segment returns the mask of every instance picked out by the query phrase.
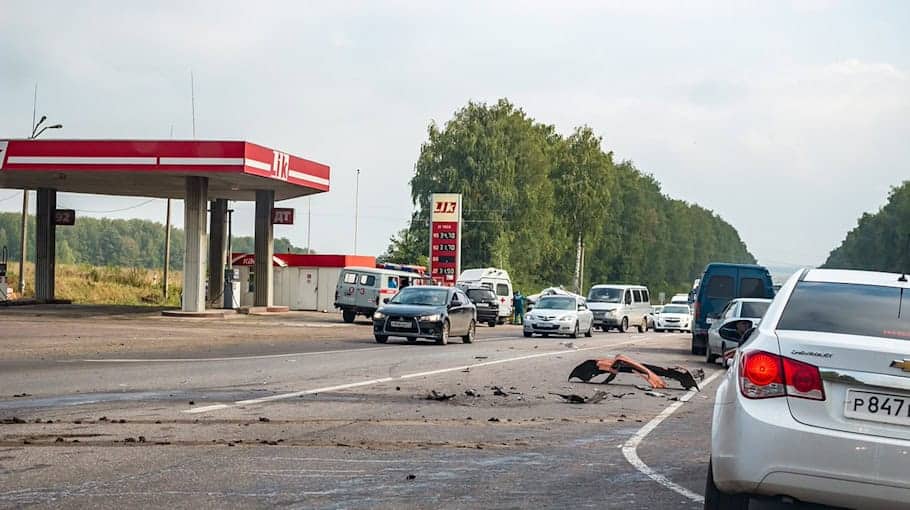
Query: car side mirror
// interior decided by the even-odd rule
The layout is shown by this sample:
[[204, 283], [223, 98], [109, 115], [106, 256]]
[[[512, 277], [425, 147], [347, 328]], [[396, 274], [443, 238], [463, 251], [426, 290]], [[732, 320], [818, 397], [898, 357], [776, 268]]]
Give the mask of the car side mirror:
[[578, 305], [577, 308], [578, 311], [582, 311], [586, 309], [585, 308], [584, 305]]
[[389, 298], [383, 298], [382, 302], [385, 304], [388, 304], [390, 300]]
[[723, 339], [731, 341], [740, 344], [747, 338], [754, 328], [753, 321], [741, 319], [735, 319], [724, 324], [719, 328], [718, 333]]

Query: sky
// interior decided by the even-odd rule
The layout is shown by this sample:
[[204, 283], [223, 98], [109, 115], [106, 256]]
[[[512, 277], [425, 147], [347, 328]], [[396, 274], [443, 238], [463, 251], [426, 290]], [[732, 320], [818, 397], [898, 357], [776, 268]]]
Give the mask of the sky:
[[[355, 172], [360, 169], [360, 214], [356, 252], [371, 255], [383, 253], [392, 234], [405, 227], [412, 210], [409, 182], [430, 122], [443, 124], [468, 101], [494, 102], [505, 96], [533, 117], [567, 135], [578, 125], [590, 125], [619, 160], [629, 160], [661, 182], [665, 194], [710, 208], [737, 228], [751, 252], [764, 264], [820, 265], [865, 211], [874, 212], [885, 203], [890, 187], [910, 177], [910, 2], [839, 1], [688, 2], [417, 1], [91, 2], [3, 0], [0, 15], [0, 138], [25, 137], [31, 129], [33, 94], [38, 83], [38, 114], [65, 128], [44, 133], [52, 138], [192, 139], [191, 71], [194, 81], [197, 139], [245, 139], [330, 165], [331, 192], [280, 203], [298, 210], [297, 226], [276, 226], [276, 235], [306, 246], [306, 210], [312, 208], [311, 248], [321, 253], [353, 253]], [[79, 215], [164, 220], [164, 200], [60, 194], [57, 207], [77, 209]], [[253, 204], [236, 203], [235, 234], [253, 234]], [[0, 211], [19, 211], [22, 193], [0, 189]], [[182, 205], [177, 203], [174, 222], [182, 226]]]

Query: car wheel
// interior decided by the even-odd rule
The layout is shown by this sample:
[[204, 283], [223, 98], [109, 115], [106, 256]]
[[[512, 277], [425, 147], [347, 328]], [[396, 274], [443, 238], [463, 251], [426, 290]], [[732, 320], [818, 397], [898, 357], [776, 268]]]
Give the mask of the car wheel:
[[[712, 353], [711, 349], [710, 342], [707, 342], [705, 349], [706, 351], [705, 360], [707, 364], [714, 364], [718, 358], [717, 354]], [[723, 352], [723, 349], [720, 351]]]
[[714, 483], [712, 462], [709, 460], [708, 472], [706, 479], [705, 499], [704, 506], [704, 510], [748, 510], [750, 499], [748, 495], [742, 494], [727, 494], [720, 491]]
[[443, 324], [441, 333], [439, 338], [436, 339], [436, 343], [440, 345], [446, 345], [448, 342], [450, 325], [447, 319]]
[[574, 339], [579, 337], [579, 325], [577, 321], [574, 328], [574, 330], [569, 336], [569, 337]]
[[387, 342], [389, 337], [386, 335], [375, 335], [375, 340], [377, 343], [384, 344]]
[[470, 323], [469, 328], [467, 334], [462, 337], [462, 342], [468, 344], [473, 342], [475, 337], [476, 329], [476, 323], [472, 320]]
[[624, 333], [628, 331], [628, 319], [627, 317], [623, 317], [623, 318], [620, 325], [618, 329], [622, 333]]
[[489, 323], [488, 321], [488, 325], [491, 329], [492, 328], [496, 326], [496, 322], [494, 321], [490, 321]]
[[529, 338], [533, 336], [533, 333], [529, 332], [523, 332], [523, 336], [526, 338]]
[[656, 332], [654, 333], [661, 333], [664, 331], [655, 327], [654, 331]]
[[643, 333], [647, 332], [648, 328], [647, 327], [647, 321], [645, 318], [637, 327], [639, 333]]
[[593, 325], [588, 328], [588, 329], [585, 333], [585, 337], [587, 337], [589, 338], [593, 336]]
[[356, 315], [353, 310], [344, 310], [342, 315], [344, 323], [353, 323], [355, 319]]

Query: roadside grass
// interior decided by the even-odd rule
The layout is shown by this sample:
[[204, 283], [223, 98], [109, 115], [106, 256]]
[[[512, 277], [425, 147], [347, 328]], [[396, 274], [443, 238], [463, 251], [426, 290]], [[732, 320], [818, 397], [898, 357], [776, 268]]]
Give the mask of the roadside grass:
[[[99, 266], [64, 264], [56, 264], [56, 297], [60, 299], [68, 299], [78, 304], [89, 304], [179, 306], [182, 287], [182, 272], [174, 271], [169, 272], [169, 299], [164, 303], [161, 282], [162, 274], [160, 270], [152, 270], [140, 268]], [[25, 262], [25, 297], [33, 297], [35, 292], [34, 285], [34, 263]], [[18, 261], [9, 261], [7, 272], [8, 286], [15, 290], [18, 285]]]

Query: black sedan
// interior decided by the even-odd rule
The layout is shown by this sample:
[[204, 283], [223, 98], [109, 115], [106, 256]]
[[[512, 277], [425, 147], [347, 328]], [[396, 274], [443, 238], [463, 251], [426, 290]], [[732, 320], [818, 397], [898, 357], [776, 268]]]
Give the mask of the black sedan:
[[404, 337], [410, 342], [414, 342], [419, 338], [426, 338], [435, 340], [437, 344], [446, 344], [451, 336], [460, 336], [464, 343], [472, 343], [475, 337], [476, 325], [476, 307], [461, 290], [454, 288], [427, 286], [411, 286], [403, 289], [374, 313], [373, 322], [375, 340], [379, 343], [386, 343], [390, 336]]
[[476, 305], [476, 318], [478, 323], [485, 323], [494, 328], [499, 318], [500, 305], [499, 300], [492, 290], [485, 287], [470, 287], [465, 290], [467, 297]]

